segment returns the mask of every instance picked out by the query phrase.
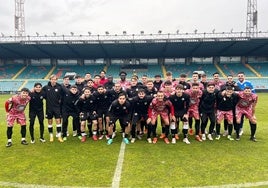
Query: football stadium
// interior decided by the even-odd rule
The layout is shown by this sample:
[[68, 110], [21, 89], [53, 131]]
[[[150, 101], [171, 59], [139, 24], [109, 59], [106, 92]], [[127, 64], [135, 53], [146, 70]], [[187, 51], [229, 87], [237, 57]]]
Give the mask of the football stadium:
[[[196, 141], [194, 135], [188, 135], [191, 144], [184, 144], [181, 124], [179, 128], [179, 137], [176, 144], [168, 144], [159, 139], [157, 144], [149, 144], [146, 139], [145, 133], [133, 143], [123, 143], [119, 122], [117, 122], [116, 136], [113, 144], [107, 146], [106, 139], [94, 141], [90, 138], [83, 144], [72, 131], [72, 117], [68, 122], [68, 138], [62, 142], [49, 142], [48, 125], [45, 118], [44, 143], [37, 141], [30, 143], [28, 108], [25, 108], [28, 146], [20, 145], [21, 133], [19, 124], [14, 126], [12, 147], [6, 148], [6, 111], [2, 107], [0, 118], [0, 154], [1, 160], [0, 187], [38, 187], [42, 188], [75, 187], [200, 187], [268, 187], [268, 161], [267, 128], [268, 118], [267, 114], [268, 68], [268, 32], [257, 31], [257, 17], [256, 0], [248, 0], [247, 30], [242, 32], [222, 32], [214, 31], [201, 33], [196, 30], [188, 33], [164, 33], [160, 30], [153, 34], [148, 34], [143, 31], [136, 34], [129, 34], [125, 31], [121, 34], [94, 34], [90, 32], [86, 35], [77, 35], [71, 32], [68, 36], [59, 34], [30, 36], [25, 34], [22, 12], [23, 0], [16, 0], [15, 30], [16, 36], [7, 36], [2, 33], [0, 37], [0, 86], [1, 102], [3, 106], [10, 97], [19, 93], [24, 88], [33, 89], [35, 83], [40, 83], [44, 86], [48, 84], [52, 75], [56, 75], [58, 83], [62, 83], [64, 77], [69, 77], [71, 85], [75, 84], [77, 77], [83, 77], [90, 72], [92, 80], [104, 70], [107, 77], [112, 77], [114, 83], [120, 80], [120, 72], [126, 73], [126, 79], [130, 81], [134, 76], [140, 81], [145, 76], [150, 80], [154, 80], [157, 74], [164, 81], [169, 71], [177, 81], [181, 75], [185, 74], [188, 82], [191, 82], [193, 73], [198, 73], [200, 80], [203, 75], [207, 75], [207, 82], [213, 81], [213, 74], [217, 72], [223, 82], [227, 82], [227, 77], [231, 76], [237, 82], [237, 74], [243, 72], [248, 80], [252, 83], [258, 97], [258, 103], [256, 109], [256, 115], [258, 120], [256, 136], [257, 142], [249, 141], [251, 131], [248, 120], [244, 120], [244, 132], [240, 140], [229, 141], [224, 135], [218, 140]], [[35, 119], [35, 138], [39, 136], [39, 122]], [[161, 122], [158, 117], [157, 135], [161, 134]], [[221, 125], [221, 133], [225, 130]]]

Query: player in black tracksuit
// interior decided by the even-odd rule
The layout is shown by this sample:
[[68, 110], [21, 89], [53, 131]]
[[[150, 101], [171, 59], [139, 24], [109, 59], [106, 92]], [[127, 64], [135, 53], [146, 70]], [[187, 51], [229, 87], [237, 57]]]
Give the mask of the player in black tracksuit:
[[208, 138], [209, 140], [213, 140], [211, 135], [215, 127], [216, 120], [215, 111], [216, 105], [216, 101], [218, 90], [215, 89], [215, 84], [213, 83], [208, 83], [206, 90], [204, 90], [201, 98], [199, 106], [199, 110], [201, 118], [201, 127], [202, 139], [205, 140], [205, 131], [207, 123], [208, 123], [208, 118], [210, 121], [210, 125], [208, 134]]
[[120, 93], [118, 97], [115, 101], [114, 100], [109, 108], [109, 113], [110, 121], [108, 131], [110, 139], [109, 139], [107, 143], [108, 145], [112, 143], [113, 141], [112, 136], [113, 132], [113, 128], [117, 120], [119, 120], [123, 133], [123, 140], [127, 145], [129, 142], [128, 138], [128, 134], [130, 130], [131, 112], [131, 104], [125, 99], [127, 98], [125, 93]]
[[70, 85], [70, 89], [65, 89], [64, 92], [62, 106], [62, 130], [63, 140], [67, 140], [68, 119], [71, 115], [73, 122], [72, 120], [73, 128], [73, 133], [77, 134], [79, 137], [81, 133], [80, 129], [79, 116], [79, 115], [77, 107], [75, 104], [76, 102], [79, 98], [79, 94], [78, 89], [76, 85], [72, 85], [71, 87]]
[[62, 128], [61, 121], [61, 106], [62, 102], [63, 90], [62, 86], [58, 83], [57, 82], [58, 79], [56, 75], [51, 75], [50, 78], [50, 80], [47, 85], [45, 85], [42, 89], [43, 92], [44, 90], [46, 102], [46, 117], [48, 120], [48, 129], [50, 136], [50, 142], [52, 142], [54, 141], [53, 134], [53, 117], [55, 118], [56, 124], [57, 136], [59, 141], [62, 142], [63, 142], [61, 135], [61, 126]]
[[153, 96], [146, 96], [145, 91], [144, 89], [139, 89], [138, 92], [138, 96], [129, 99], [130, 103], [131, 101], [132, 109], [132, 124], [131, 135], [132, 137], [131, 142], [134, 143], [136, 138], [136, 128], [137, 128], [137, 132], [138, 136], [140, 132], [140, 128], [138, 128], [136, 126], [139, 121], [141, 125], [143, 121], [145, 124], [148, 117], [148, 108], [153, 98]]
[[44, 92], [40, 91], [42, 90], [42, 84], [40, 83], [35, 83], [34, 86], [34, 91], [29, 93], [29, 95], [31, 98], [30, 102], [29, 103], [29, 118], [30, 124], [29, 129], [31, 137], [31, 143], [35, 143], [34, 134], [34, 124], [36, 116], [37, 116], [39, 122], [40, 128], [40, 142], [45, 142], [45, 140], [43, 136], [44, 134], [44, 111], [43, 106]]
[[180, 84], [178, 84], [175, 88], [175, 94], [170, 96], [169, 99], [173, 105], [176, 119], [177, 123], [176, 121], [177, 126], [173, 128], [171, 126], [172, 142], [172, 143], [176, 143], [176, 139], [175, 137], [178, 132], [179, 123], [180, 121], [184, 122], [183, 128], [182, 130], [185, 139], [186, 137], [187, 139], [188, 127], [188, 112], [190, 100], [190, 96], [187, 94], [183, 92], [184, 88], [184, 86]]
[[[216, 129], [216, 133], [218, 140], [220, 137], [220, 124], [222, 120], [221, 118], [224, 118], [227, 128], [224, 127], [225, 132], [227, 130], [228, 130], [229, 140], [231, 137], [233, 126], [236, 120], [234, 110], [237, 103], [239, 99], [238, 95], [235, 92], [234, 94], [234, 90], [232, 86], [226, 86], [224, 90], [223, 91], [218, 93], [217, 102], [217, 118]], [[228, 117], [227, 113], [229, 112], [230, 114], [230, 110], [233, 116], [232, 118]], [[224, 116], [224, 117], [221, 117], [221, 113], [225, 113]]]
[[139, 88], [143, 87], [141, 86], [143, 85], [138, 85], [138, 82], [136, 78], [134, 77], [132, 78], [131, 79], [131, 87], [126, 89], [126, 91], [128, 98], [131, 98], [137, 96]]
[[156, 96], [157, 92], [158, 91], [156, 87], [155, 88], [152, 80], [148, 80], [146, 84], [146, 86], [145, 91], [146, 95], [152, 96]]
[[[97, 115], [96, 110], [97, 108], [95, 100], [95, 97], [93, 96], [89, 87], [85, 87], [83, 90], [83, 94], [80, 97], [76, 104], [79, 110], [80, 121], [81, 130], [81, 134], [82, 138], [81, 142], [85, 142], [86, 140], [85, 126], [87, 121], [92, 125], [93, 129], [93, 134], [92, 138], [94, 141], [98, 140], [97, 135]], [[88, 134], [91, 136], [91, 133]]]
[[[98, 121], [99, 139], [101, 139], [105, 136], [103, 134], [105, 129], [107, 128], [110, 120], [108, 114], [108, 110], [111, 103], [110, 102], [110, 95], [111, 91], [109, 90], [105, 90], [104, 86], [100, 85], [97, 88], [97, 90], [93, 95], [95, 98], [97, 109]], [[104, 128], [103, 125], [103, 120], [104, 122]]]
[[112, 90], [111, 89], [109, 94], [110, 100], [110, 105], [114, 100], [118, 99], [119, 94], [123, 92], [124, 94], [125, 92], [122, 88], [120, 84], [121, 83], [115, 83], [114, 88]]

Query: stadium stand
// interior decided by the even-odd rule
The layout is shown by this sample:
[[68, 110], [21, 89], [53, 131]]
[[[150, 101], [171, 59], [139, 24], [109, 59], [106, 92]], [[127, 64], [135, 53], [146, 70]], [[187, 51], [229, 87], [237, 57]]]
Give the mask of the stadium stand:
[[111, 75], [115, 77], [118, 77], [118, 75], [121, 70], [121, 66], [116, 64], [114, 65], [110, 65], [107, 70], [107, 75]]
[[101, 65], [89, 65], [85, 66], [77, 65], [63, 65], [57, 66], [53, 72], [53, 74], [57, 75], [59, 78], [63, 78], [67, 72], [73, 72], [83, 77], [86, 74], [84, 73], [90, 72], [93, 77], [95, 74], [99, 74], [99, 73], [103, 68], [104, 70], [104, 66], [103, 64]]
[[21, 65], [9, 64], [8, 65], [2, 66], [0, 66], [0, 79], [12, 79], [12, 77], [14, 77], [18, 71], [22, 69], [25, 66]]
[[253, 79], [249, 78], [248, 80], [250, 80], [256, 90], [267, 90], [268, 88], [268, 79], [264, 78]]
[[244, 72], [247, 76], [248, 77], [256, 77], [256, 75], [252, 72], [243, 64], [239, 62], [233, 62], [231, 63], [220, 63], [218, 64], [219, 66], [223, 71], [226, 75], [231, 75], [236, 76], [238, 72]]
[[263, 77], [267, 77], [268, 75], [268, 62], [264, 63], [259, 63], [255, 62], [253, 63], [254, 62], [248, 64], [250, 65]]
[[[118, 73], [122, 70], [126, 71], [128, 80], [132, 74], [136, 74], [140, 77], [145, 74], [150, 78], [159, 73], [163, 78], [166, 71], [172, 71], [177, 79], [181, 73], [186, 73], [190, 78], [194, 71], [205, 72], [210, 80], [213, 73], [219, 71], [223, 80], [227, 74], [235, 75], [235, 81], [237, 73], [241, 71], [245, 72], [247, 79], [253, 82], [257, 89], [268, 88], [268, 59], [267, 55], [268, 45], [268, 38], [244, 38], [238, 37], [216, 38], [188, 38], [181, 38], [174, 40], [170, 40], [170, 38], [158, 39], [159, 35], [156, 39], [148, 38], [142, 39], [138, 38], [134, 40], [133, 34], [133, 41], [123, 39], [113, 40], [94, 40], [76, 41], [72, 40], [38, 41], [27, 41], [20, 43], [15, 41], [14, 43], [6, 42], [1, 43], [0, 58], [0, 69], [1, 91], [10, 91], [18, 89], [23, 86], [31, 88], [36, 81], [46, 84], [50, 74], [55, 74], [61, 79], [67, 73], [74, 73], [83, 76], [86, 72], [90, 72], [93, 76], [104, 69], [108, 75], [113, 75], [114, 79], [118, 79]], [[248, 62], [248, 64], [242, 64]]]
[[52, 67], [53, 66], [34, 66], [28, 65], [24, 71], [19, 75], [18, 75], [17, 79], [44, 79], [46, 75], [47, 75], [49, 71]]
[[201, 64], [193, 63], [189, 65], [184, 64], [168, 65], [166, 65], [166, 70], [169, 71], [173, 72], [173, 73], [177, 78], [181, 73], [187, 74], [188, 77], [192, 77], [191, 76], [194, 71], [204, 71], [205, 73], [206, 74], [210, 76], [215, 72], [217, 72], [217, 70], [214, 64]]
[[151, 65], [148, 64], [144, 65], [129, 65], [125, 66], [117, 65], [111, 65], [109, 66], [107, 71], [107, 75], [113, 75], [115, 78], [119, 76], [118, 75], [120, 71], [124, 71], [127, 73], [128, 77], [132, 77], [130, 76], [134, 74], [137, 75], [140, 79], [143, 75], [147, 75], [148, 78], [152, 78], [157, 74], [161, 74], [159, 75], [163, 76], [162, 69], [161, 71], [161, 66], [157, 65]]
[[27, 83], [24, 84], [26, 85], [22, 86], [30, 89], [33, 88], [34, 84], [37, 82], [41, 83], [42, 85], [43, 86], [47, 84], [48, 82], [48, 80], [40, 79], [42, 80], [28, 80]]
[[[19, 80], [9, 81], [1, 80], [0, 85], [0, 91], [3, 93], [12, 93], [18, 91], [20, 87], [21, 87], [24, 82], [25, 81], [17, 81]], [[15, 74], [15, 72], [12, 73]]]

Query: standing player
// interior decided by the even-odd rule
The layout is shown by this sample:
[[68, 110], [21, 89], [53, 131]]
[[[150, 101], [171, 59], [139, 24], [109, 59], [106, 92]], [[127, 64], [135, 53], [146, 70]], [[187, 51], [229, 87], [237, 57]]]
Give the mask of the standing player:
[[202, 91], [200, 89], [200, 84], [195, 82], [196, 83], [192, 83], [192, 85], [191, 89], [185, 91], [190, 97], [190, 101], [188, 113], [189, 117], [189, 128], [190, 126], [189, 134], [192, 135], [193, 135], [193, 130], [191, 130], [192, 124], [192, 118], [196, 119], [195, 120], [195, 134], [198, 135], [199, 135], [200, 127], [200, 120], [199, 107], [200, 99], [202, 95]]
[[112, 144], [113, 140], [112, 136], [113, 134], [114, 129], [113, 129], [117, 120], [119, 120], [123, 132], [122, 137], [123, 135], [123, 141], [125, 144], [129, 144], [128, 135], [130, 131], [131, 110], [131, 105], [126, 99], [126, 94], [124, 93], [120, 93], [118, 97], [119, 98], [114, 101], [113, 101], [109, 109], [109, 113], [110, 121], [108, 129], [109, 139], [107, 142], [108, 145]]
[[138, 91], [140, 87], [141, 86], [136, 85], [138, 84], [138, 81], [136, 77], [132, 77], [131, 80], [130, 84], [132, 85], [130, 87], [126, 89], [126, 91], [128, 98], [131, 98], [137, 96]]
[[157, 89], [154, 85], [153, 81], [152, 80], [148, 80], [146, 86], [145, 90], [146, 94], [147, 95], [151, 96], [155, 96], [158, 90]]
[[29, 105], [29, 116], [30, 124], [29, 129], [31, 137], [31, 142], [32, 144], [35, 143], [34, 134], [34, 124], [36, 116], [37, 116], [39, 122], [40, 128], [40, 142], [42, 142], [43, 143], [47, 141], [44, 138], [44, 112], [43, 105], [44, 93], [40, 90], [42, 90], [42, 84], [40, 83], [35, 83], [34, 86], [33, 92], [30, 92], [29, 97], [30, 95], [31, 99]]
[[161, 79], [161, 75], [155, 75], [154, 78], [154, 82], [153, 80], [154, 87], [158, 90], [160, 90], [160, 88], [163, 82]]
[[[175, 140], [179, 138], [175, 136], [178, 135], [178, 129], [180, 120], [183, 122], [183, 128], [182, 130], [184, 138], [184, 142], [188, 144], [190, 143], [188, 140], [187, 136], [188, 130], [188, 112], [190, 100], [190, 96], [182, 91], [184, 91], [184, 86], [180, 84], [175, 87], [175, 94], [170, 96], [169, 99], [172, 103], [174, 107], [175, 114], [176, 120], [175, 122], [177, 126], [174, 129], [171, 125], [172, 143], [175, 144], [176, 142], [177, 141]], [[199, 141], [201, 140], [197, 134], [196, 140], [197, 139]]]
[[114, 76], [110, 75], [107, 77], [107, 81], [104, 85], [104, 88], [107, 89], [111, 90], [114, 86], [115, 84], [113, 81], [113, 77]]
[[94, 92], [93, 96], [95, 97], [96, 105], [97, 106], [96, 110], [98, 118], [98, 124], [99, 138], [100, 140], [103, 139], [104, 135], [104, 130], [106, 130], [110, 121], [110, 119], [108, 115], [108, 110], [111, 103], [110, 102], [110, 95], [109, 97], [110, 90], [105, 90], [103, 85], [99, 85], [96, 92]]
[[101, 70], [99, 74], [100, 75], [100, 79], [99, 84], [104, 86], [104, 84], [108, 82], [108, 79], [106, 77], [106, 71], [102, 70]]
[[[251, 135], [250, 140], [256, 142], [255, 134], [257, 126], [257, 120], [255, 114], [255, 108], [257, 103], [258, 97], [255, 93], [252, 93], [252, 89], [249, 87], [245, 87], [244, 90], [238, 93], [239, 98], [238, 102], [236, 106], [236, 117], [237, 125], [238, 127], [241, 123], [241, 119], [242, 115], [246, 115], [244, 116], [249, 119], [251, 131]], [[240, 140], [239, 130], [240, 129], [236, 128], [236, 139], [239, 140]]]
[[7, 142], [6, 147], [11, 147], [12, 145], [12, 139], [13, 127], [16, 120], [17, 122], [17, 123], [21, 125], [21, 136], [22, 136], [21, 140], [21, 144], [25, 145], [29, 145], [28, 144], [25, 138], [26, 136], [26, 119], [24, 111], [27, 105], [30, 100], [29, 94], [30, 90], [26, 88], [22, 88], [20, 94], [12, 96], [12, 97], [8, 99], [5, 103], [5, 109], [7, 113], [7, 133], [6, 131], [8, 141]]
[[187, 75], [185, 74], [181, 74], [179, 78], [179, 85], [180, 83], [183, 87], [183, 91], [184, 90], [190, 89], [191, 85], [187, 82], [186, 83]]
[[240, 90], [244, 90], [246, 88], [244, 87], [249, 87], [251, 89], [252, 93], [255, 93], [255, 91], [254, 87], [250, 81], [246, 80], [245, 73], [243, 72], [239, 72], [237, 75], [238, 78], [237, 85], [240, 89]]
[[[246, 77], [244, 72], [239, 72], [237, 75], [238, 78], [237, 85], [240, 89], [242, 91], [246, 88], [244, 87], [249, 87], [251, 89], [252, 93], [255, 93], [255, 91], [254, 87], [250, 81], [246, 80]], [[242, 136], [243, 132], [243, 126], [244, 116], [242, 116], [241, 123], [239, 127], [237, 125], [237, 127], [239, 130], [239, 136]]]
[[207, 136], [209, 140], [213, 140], [212, 135], [212, 133], [215, 127], [216, 119], [215, 113], [216, 105], [216, 99], [218, 91], [219, 90], [215, 89], [215, 84], [212, 82], [211, 82], [207, 84], [207, 86], [206, 90], [204, 90], [200, 101], [199, 110], [201, 118], [201, 126], [202, 140], [206, 140], [205, 130], [208, 122], [208, 118], [210, 120], [210, 124], [209, 129], [208, 136]]
[[50, 142], [52, 142], [54, 141], [53, 132], [53, 118], [55, 118], [56, 126], [56, 132], [57, 130], [56, 136], [58, 137], [58, 141], [60, 142], [64, 142], [63, 141], [61, 134], [61, 126], [62, 128], [61, 121], [61, 108], [63, 91], [62, 86], [58, 83], [57, 82], [58, 79], [56, 75], [51, 75], [50, 78], [50, 80], [47, 85], [42, 88], [43, 93], [44, 91], [46, 102], [46, 117], [48, 120], [48, 130], [50, 137]]
[[221, 88], [225, 83], [219, 79], [219, 74], [220, 73], [216, 72], [214, 73], [213, 74], [213, 78], [212, 82], [214, 83], [215, 87], [215, 89], [220, 90]]
[[93, 134], [92, 138], [95, 142], [96, 141], [98, 140], [97, 135], [97, 121], [96, 104], [95, 99], [91, 92], [90, 88], [86, 87], [83, 89], [83, 93], [80, 97], [76, 104], [79, 112], [81, 129], [81, 135], [82, 137], [81, 142], [85, 142], [86, 140], [86, 124], [88, 120], [88, 125], [92, 125], [89, 128], [89, 134], [91, 137], [91, 132], [90, 128], [94, 127], [93, 128]]
[[173, 121], [177, 120], [176, 119], [174, 115], [174, 108], [171, 102], [167, 99], [162, 91], [158, 91], [157, 94], [156, 98], [153, 99], [149, 106], [148, 113], [148, 117], [147, 121], [148, 127], [147, 141], [150, 143], [152, 143], [150, 131], [150, 128], [153, 135], [153, 142], [154, 144], [157, 143], [156, 131], [157, 125], [156, 123], [159, 114], [165, 131], [164, 143], [169, 144], [170, 143], [168, 138], [170, 125], [170, 121], [169, 117]]
[[127, 73], [123, 71], [122, 70], [119, 74], [120, 78], [120, 81], [117, 82], [121, 85], [121, 88], [125, 91], [127, 91], [125, 90], [131, 86], [129, 85], [131, 85], [129, 81], [126, 80]]
[[75, 135], [82, 136], [79, 134], [81, 134], [79, 122], [79, 115], [78, 110], [75, 105], [76, 101], [79, 99], [79, 95], [77, 86], [76, 85], [72, 85], [71, 87], [70, 85], [70, 89], [65, 89], [64, 91], [62, 107], [62, 132], [63, 140], [66, 141], [67, 139], [68, 122], [68, 118], [71, 117], [72, 117], [73, 136], [77, 136]]
[[134, 143], [136, 139], [136, 130], [138, 135], [139, 135], [141, 131], [139, 130], [142, 130], [141, 127], [137, 127], [137, 125], [141, 125], [145, 123], [148, 118], [148, 107], [151, 102], [153, 98], [152, 96], [146, 96], [145, 91], [144, 89], [139, 89], [138, 92], [138, 96], [129, 99], [132, 105], [133, 111], [131, 135], [132, 136], [131, 143]]
[[226, 120], [227, 124], [228, 136], [227, 138], [230, 140], [235, 140], [231, 137], [233, 126], [233, 117], [234, 115], [233, 110], [236, 104], [237, 100], [237, 94], [235, 94], [232, 86], [227, 86], [223, 91], [218, 94], [217, 101], [217, 114], [216, 133], [216, 139], [219, 140], [220, 138], [220, 125], [223, 119]]

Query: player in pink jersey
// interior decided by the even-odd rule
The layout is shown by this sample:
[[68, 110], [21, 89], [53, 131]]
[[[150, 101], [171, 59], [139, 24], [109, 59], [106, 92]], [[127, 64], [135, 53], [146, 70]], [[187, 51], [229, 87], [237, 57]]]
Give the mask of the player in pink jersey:
[[[152, 128], [153, 139], [153, 143], [155, 143], [157, 142], [156, 133], [156, 126], [157, 116], [160, 115], [161, 120], [165, 128], [165, 137], [164, 139], [165, 143], [169, 144], [168, 136], [169, 132], [169, 127], [170, 123], [169, 118], [171, 116], [171, 118], [174, 122], [176, 119], [174, 115], [174, 108], [172, 104], [169, 100], [165, 98], [164, 94], [162, 91], [158, 91], [157, 94], [156, 98], [153, 99], [149, 106], [148, 113], [148, 120], [147, 118], [148, 129]], [[148, 142], [151, 143], [150, 135], [148, 135]]]
[[120, 78], [120, 81], [117, 82], [120, 83], [121, 86], [124, 91], [126, 91], [127, 88], [130, 88], [131, 85], [129, 81], [126, 80], [127, 73], [123, 71], [122, 70], [119, 74]]
[[[238, 93], [239, 98], [238, 102], [236, 106], [236, 118], [237, 124], [239, 127], [241, 123], [241, 119], [242, 115], [246, 115], [244, 116], [249, 119], [251, 131], [251, 135], [250, 140], [256, 142], [255, 134], [257, 126], [257, 120], [255, 114], [255, 108], [257, 103], [258, 97], [255, 93], [252, 93], [252, 91], [250, 87], [245, 87], [244, 90]], [[240, 139], [239, 130], [237, 127], [236, 132], [237, 136], [237, 140], [239, 140]]]
[[225, 83], [219, 79], [220, 74], [218, 72], [214, 72], [216, 73], [213, 73], [213, 81], [212, 81], [215, 85], [215, 89], [220, 90], [221, 88], [221, 86], [222, 88], [224, 84], [225, 86]]
[[25, 140], [26, 134], [26, 122], [25, 109], [30, 100], [29, 93], [30, 93], [29, 89], [25, 88], [22, 88], [20, 93], [17, 95], [15, 95], [8, 99], [5, 103], [5, 109], [7, 113], [7, 137], [8, 141], [7, 142], [6, 147], [10, 147], [12, 146], [12, 142], [11, 137], [12, 139], [13, 128], [15, 121], [19, 124], [21, 125], [21, 134], [22, 138], [21, 140], [21, 144], [26, 145], [28, 145], [27, 141]]
[[[189, 115], [189, 126], [191, 130], [192, 124], [192, 118], [196, 119], [195, 120], [195, 132], [197, 136], [199, 134], [200, 126], [200, 120], [199, 107], [200, 99], [202, 95], [203, 92], [200, 90], [200, 86], [199, 83], [192, 83], [192, 85], [191, 89], [185, 91], [185, 93], [189, 95], [190, 97], [190, 101], [188, 113]], [[193, 135], [193, 131], [192, 134], [189, 129], [190, 136], [191, 135]]]

